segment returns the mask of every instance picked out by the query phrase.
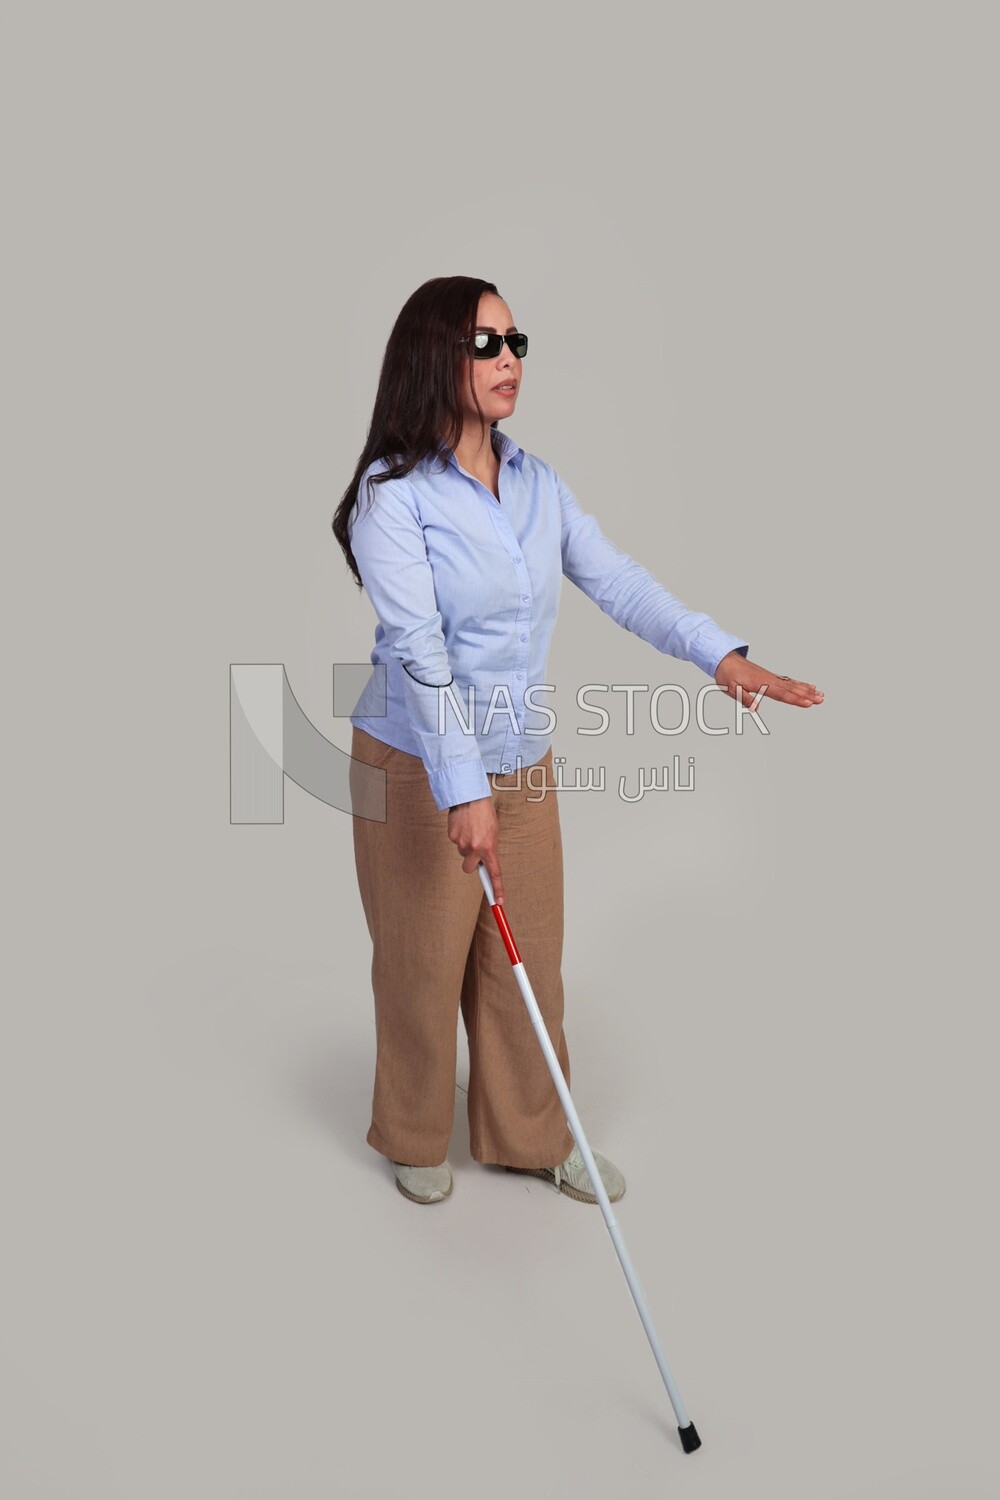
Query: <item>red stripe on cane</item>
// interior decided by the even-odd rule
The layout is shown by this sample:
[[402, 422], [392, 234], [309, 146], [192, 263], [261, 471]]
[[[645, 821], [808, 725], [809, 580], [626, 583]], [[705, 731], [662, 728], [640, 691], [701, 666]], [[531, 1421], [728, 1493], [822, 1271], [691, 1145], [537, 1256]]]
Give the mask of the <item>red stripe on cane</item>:
[[501, 905], [497, 903], [490, 906], [496, 920], [508, 955], [512, 964], [515, 965], [521, 962], [520, 955], [518, 951]]

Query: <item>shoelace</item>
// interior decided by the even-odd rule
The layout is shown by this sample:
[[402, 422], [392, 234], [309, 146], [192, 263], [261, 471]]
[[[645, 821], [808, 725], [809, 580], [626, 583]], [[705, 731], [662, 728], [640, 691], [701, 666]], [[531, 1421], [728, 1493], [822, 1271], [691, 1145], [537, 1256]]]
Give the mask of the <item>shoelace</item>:
[[566, 1161], [554, 1168], [554, 1179], [556, 1187], [559, 1188], [563, 1168], [585, 1169], [586, 1165], [578, 1146], [574, 1147]]

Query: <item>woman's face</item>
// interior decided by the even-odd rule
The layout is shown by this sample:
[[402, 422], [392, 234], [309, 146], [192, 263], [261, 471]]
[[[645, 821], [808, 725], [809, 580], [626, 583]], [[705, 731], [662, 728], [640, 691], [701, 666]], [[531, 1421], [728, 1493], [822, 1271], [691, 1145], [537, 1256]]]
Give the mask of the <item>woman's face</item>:
[[[475, 428], [479, 421], [469, 384], [470, 366], [473, 386], [487, 426], [510, 415], [514, 410], [521, 381], [522, 361], [513, 354], [505, 342], [496, 358], [473, 358], [460, 365], [459, 392], [466, 421]], [[506, 303], [496, 293], [484, 293], [480, 298], [477, 315], [477, 329], [503, 333], [516, 331], [514, 320]]]

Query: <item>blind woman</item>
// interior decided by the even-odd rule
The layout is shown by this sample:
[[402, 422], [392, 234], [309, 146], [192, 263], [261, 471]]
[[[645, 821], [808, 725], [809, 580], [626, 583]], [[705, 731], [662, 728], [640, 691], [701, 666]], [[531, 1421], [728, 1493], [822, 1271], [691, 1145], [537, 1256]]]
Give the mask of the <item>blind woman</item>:
[[[529, 342], [493, 282], [455, 275], [428, 280], [409, 297], [395, 321], [384, 353], [367, 440], [332, 523], [348, 567], [376, 611], [373, 673], [352, 714], [352, 760], [385, 773], [385, 817], [352, 816], [356, 870], [371, 943], [377, 1058], [367, 1143], [390, 1161], [398, 1190], [417, 1204], [444, 1201], [454, 1190], [448, 1152], [454, 1113], [458, 1016], [462, 1016], [469, 1049], [468, 1118], [471, 1156], [476, 1162], [541, 1176], [578, 1201], [597, 1202], [476, 871], [482, 862], [508, 916], [567, 1084], [571, 1085], [562, 982], [563, 862], [549, 715], [541, 692], [563, 576], [568, 578], [616, 622], [664, 654], [694, 663], [731, 696], [757, 693], [803, 708], [823, 701], [815, 685], [772, 673], [748, 659], [749, 644], [676, 598], [640, 564], [614, 546], [553, 467], [498, 427], [515, 412]], [[624, 1174], [608, 1157], [593, 1153], [611, 1202], [625, 1193]]]

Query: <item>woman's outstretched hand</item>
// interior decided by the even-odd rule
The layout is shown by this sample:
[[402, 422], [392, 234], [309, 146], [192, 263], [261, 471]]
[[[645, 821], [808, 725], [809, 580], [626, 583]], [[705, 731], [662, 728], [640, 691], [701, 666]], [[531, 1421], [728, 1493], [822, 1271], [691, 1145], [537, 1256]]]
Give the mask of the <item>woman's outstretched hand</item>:
[[476, 873], [479, 863], [484, 865], [490, 878], [496, 902], [502, 904], [504, 900], [503, 882], [497, 855], [499, 824], [492, 796], [454, 805], [448, 814], [448, 837], [457, 847], [463, 858], [463, 871], [468, 874]]
[[751, 701], [760, 688], [766, 687], [765, 697], [801, 707], [809, 707], [823, 702], [824, 694], [813, 684], [773, 673], [746, 658], [734, 650], [726, 654], [719, 663], [715, 673], [715, 681], [729, 696], [736, 697], [736, 688], [741, 687], [744, 703]]

